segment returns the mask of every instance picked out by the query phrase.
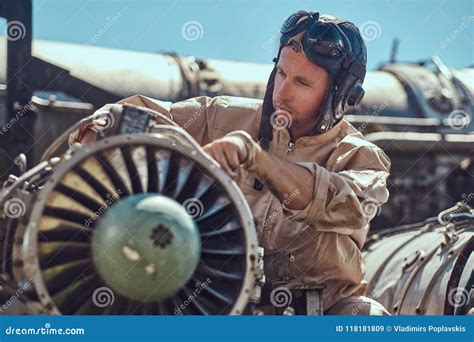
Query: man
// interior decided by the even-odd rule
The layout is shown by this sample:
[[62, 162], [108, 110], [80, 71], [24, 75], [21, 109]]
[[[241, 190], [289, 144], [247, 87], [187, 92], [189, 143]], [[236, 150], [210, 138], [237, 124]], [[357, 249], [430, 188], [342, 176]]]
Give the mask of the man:
[[[270, 76], [264, 101], [222, 96], [213, 98], [199, 97], [172, 104], [137, 95], [118, 102], [148, 107], [168, 116], [188, 131], [237, 183], [248, 201], [256, 220], [259, 240], [266, 252], [280, 252], [288, 256], [289, 272], [293, 282], [324, 284], [323, 301], [327, 314], [388, 315], [383, 306], [364, 296], [366, 289], [361, 253], [368, 229], [368, 224], [378, 207], [388, 200], [386, 180], [389, 174], [390, 161], [383, 151], [364, 139], [363, 135], [341, 117], [348, 107], [359, 103], [363, 95], [362, 83], [366, 72], [366, 47], [355, 24], [332, 16], [300, 11], [289, 17], [281, 29], [280, 47], [273, 72]], [[100, 126], [96, 125], [83, 128], [71, 136], [71, 141], [91, 142]]]

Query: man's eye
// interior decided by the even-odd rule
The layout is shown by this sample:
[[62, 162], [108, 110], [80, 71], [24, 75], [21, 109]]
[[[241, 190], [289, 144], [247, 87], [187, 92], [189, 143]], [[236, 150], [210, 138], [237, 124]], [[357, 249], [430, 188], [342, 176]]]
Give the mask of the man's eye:
[[278, 74], [284, 76], [285, 76], [284, 72], [280, 70], [278, 70]]
[[305, 86], [309, 86], [309, 84], [301, 80], [297, 81], [302, 85]]

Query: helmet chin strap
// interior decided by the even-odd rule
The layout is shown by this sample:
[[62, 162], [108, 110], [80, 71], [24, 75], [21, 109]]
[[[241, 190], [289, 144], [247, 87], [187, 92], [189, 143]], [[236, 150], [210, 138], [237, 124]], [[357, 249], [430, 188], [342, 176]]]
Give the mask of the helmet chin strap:
[[[265, 93], [262, 108], [261, 118], [259, 131], [258, 136], [258, 142], [264, 150], [269, 150], [270, 143], [273, 138], [273, 127], [271, 124], [271, 116], [274, 112], [273, 101], [273, 94], [275, 78], [277, 70], [275, 66], [270, 74]], [[254, 184], [254, 189], [259, 191], [263, 190], [263, 183], [256, 178]], [[277, 58], [274, 64], [276, 65]], [[281, 54], [279, 52], [278, 56]]]
[[313, 129], [309, 135], [314, 135], [323, 133], [327, 131], [333, 127], [335, 123], [334, 118], [332, 112], [333, 110], [332, 105], [335, 92], [335, 86], [334, 77], [331, 75], [329, 78], [329, 82], [323, 102], [319, 109], [317, 113], [317, 118]]
[[265, 94], [263, 102], [259, 133], [258, 137], [258, 141], [264, 150], [268, 150], [269, 145], [273, 137], [273, 128], [270, 121], [271, 117], [275, 110], [273, 106], [273, 94], [275, 78], [277, 69], [274, 67], [269, 77]]

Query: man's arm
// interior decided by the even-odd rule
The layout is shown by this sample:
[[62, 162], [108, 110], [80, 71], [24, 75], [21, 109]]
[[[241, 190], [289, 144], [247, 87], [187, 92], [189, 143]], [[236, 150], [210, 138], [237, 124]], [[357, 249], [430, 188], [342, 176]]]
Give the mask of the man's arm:
[[[209, 142], [209, 130], [207, 124], [212, 114], [211, 108], [214, 100], [213, 98], [203, 96], [173, 103], [154, 99], [141, 95], [135, 95], [118, 101], [117, 104], [126, 104], [149, 108], [162, 114], [174, 121], [181, 127], [185, 129], [201, 146]], [[97, 110], [94, 114], [97, 118], [92, 123], [85, 125], [70, 135], [69, 141], [70, 145], [75, 142], [79, 142], [87, 145], [95, 141], [97, 133], [104, 125], [101, 121], [101, 114], [108, 113], [110, 104], [108, 104]]]
[[[287, 202], [287, 208], [297, 210], [302, 210], [310, 203], [313, 198], [313, 190], [315, 181], [313, 176], [308, 169], [295, 163], [290, 162], [283, 160], [264, 150], [258, 145], [256, 157], [256, 175], [281, 202]], [[291, 201], [286, 200], [291, 194]]]
[[[383, 151], [374, 145], [366, 142], [363, 146], [344, 141], [340, 150], [336, 151], [332, 157], [335, 161], [332, 172], [314, 162], [296, 163], [285, 161], [256, 146], [256, 156], [255, 161], [249, 170], [255, 174], [280, 201], [285, 213], [290, 220], [305, 222], [309, 225], [316, 225], [319, 230], [350, 234], [355, 230], [362, 229], [374, 216], [377, 208], [388, 200], [388, 191], [386, 185], [386, 180], [389, 174], [390, 161]], [[249, 154], [244, 139], [234, 136], [226, 136], [205, 146], [204, 150], [218, 161], [221, 165], [231, 176], [235, 176], [237, 168], [247, 160]]]
[[[284, 201], [289, 194], [297, 194], [296, 197], [292, 196], [292, 200], [289, 204], [290, 208], [295, 209], [302, 209], [308, 205], [312, 198], [312, 190], [314, 186], [314, 179], [309, 171], [305, 168], [297, 164], [285, 161], [264, 150], [257, 144], [255, 144], [256, 150], [255, 162], [253, 168], [257, 176], [271, 191], [280, 201]], [[235, 179], [238, 169], [248, 157], [248, 152], [244, 142], [241, 138], [234, 136], [226, 136], [210, 143], [203, 147], [204, 151], [214, 158], [229, 175]]]

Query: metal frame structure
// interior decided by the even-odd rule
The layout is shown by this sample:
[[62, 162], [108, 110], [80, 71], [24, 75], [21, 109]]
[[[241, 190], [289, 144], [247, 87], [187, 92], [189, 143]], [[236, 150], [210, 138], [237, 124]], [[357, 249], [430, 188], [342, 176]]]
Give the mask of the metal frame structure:
[[70, 75], [69, 71], [36, 57], [32, 55], [32, 0], [18, 0], [14, 1], [0, 0], [0, 16], [7, 20], [7, 32], [9, 24], [20, 22], [22, 31], [20, 39], [7, 39], [7, 80], [6, 84], [7, 104], [7, 122], [14, 121], [18, 123], [12, 126], [0, 143], [0, 148], [4, 150], [12, 160], [21, 153], [26, 153], [27, 159], [32, 160], [32, 147], [34, 143], [34, 137], [33, 130], [36, 117], [36, 110], [31, 101], [34, 92], [38, 90], [61, 91], [93, 105], [99, 107], [107, 103], [117, 102], [121, 98]]

